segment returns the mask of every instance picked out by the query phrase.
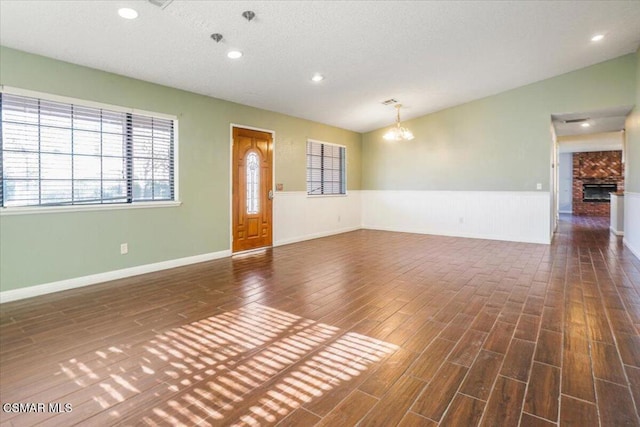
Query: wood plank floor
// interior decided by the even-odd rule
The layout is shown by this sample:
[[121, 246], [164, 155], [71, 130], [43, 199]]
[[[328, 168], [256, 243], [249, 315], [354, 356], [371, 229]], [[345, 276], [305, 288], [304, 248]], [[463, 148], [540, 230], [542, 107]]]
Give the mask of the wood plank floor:
[[8, 403], [56, 403], [71, 404], [72, 412], [45, 411], [23, 414], [2, 410], [0, 423], [4, 426], [207, 425], [460, 426], [609, 426], [640, 425], [640, 262], [607, 230], [607, 219], [563, 217], [552, 246], [363, 230], [254, 253], [0, 305], [0, 399], [5, 410]]

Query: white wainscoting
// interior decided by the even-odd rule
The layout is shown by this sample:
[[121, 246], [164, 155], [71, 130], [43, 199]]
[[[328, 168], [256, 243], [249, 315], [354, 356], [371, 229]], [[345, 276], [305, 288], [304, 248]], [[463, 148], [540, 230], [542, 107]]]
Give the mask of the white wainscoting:
[[[478, 192], [456, 191], [351, 191], [345, 196], [308, 197], [306, 192], [276, 192], [274, 202], [274, 246], [281, 245], [351, 231], [363, 228], [441, 235], [539, 243], [549, 243], [549, 216], [550, 200], [548, 192]], [[230, 256], [230, 250], [223, 251], [161, 262], [1, 292], [0, 299], [2, 303], [170, 268]], [[640, 198], [639, 193], [626, 193], [629, 203], [625, 204], [625, 228], [635, 231], [625, 234], [625, 243], [636, 255], [640, 254]]]
[[640, 193], [628, 192], [624, 192], [624, 243], [636, 257], [640, 259]]
[[282, 245], [325, 236], [361, 229], [361, 191], [349, 191], [346, 196], [309, 196], [303, 191], [295, 192], [275, 192], [273, 213], [274, 221], [274, 246]]
[[362, 191], [362, 228], [440, 235], [538, 243], [550, 244], [550, 194], [545, 192], [468, 191]]

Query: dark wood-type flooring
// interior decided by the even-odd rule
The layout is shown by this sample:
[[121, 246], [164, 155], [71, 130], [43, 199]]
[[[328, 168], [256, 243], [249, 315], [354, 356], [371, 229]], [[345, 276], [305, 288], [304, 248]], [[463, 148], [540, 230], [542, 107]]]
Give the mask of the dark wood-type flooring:
[[20, 414], [0, 411], [1, 425], [30, 426], [181, 425], [400, 426], [611, 426], [640, 425], [640, 263], [607, 228], [607, 219], [563, 217], [552, 246], [363, 230], [243, 255], [0, 305], [0, 399], [2, 403], [71, 403], [72, 412]]

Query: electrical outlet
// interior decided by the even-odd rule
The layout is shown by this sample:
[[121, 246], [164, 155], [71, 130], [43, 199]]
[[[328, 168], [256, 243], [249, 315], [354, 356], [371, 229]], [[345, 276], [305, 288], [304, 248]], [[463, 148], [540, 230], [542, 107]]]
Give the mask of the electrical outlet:
[[464, 222], [464, 217], [459, 217], [459, 224], [463, 224]]
[[537, 183], [536, 185], [536, 189], [539, 190], [543, 189], [542, 188], [542, 184], [541, 183]]
[[121, 255], [124, 255], [128, 253], [128, 243], [122, 243], [120, 246], [120, 251]]
[[341, 221], [341, 217], [340, 214], [337, 218], [337, 221], [340, 222]]

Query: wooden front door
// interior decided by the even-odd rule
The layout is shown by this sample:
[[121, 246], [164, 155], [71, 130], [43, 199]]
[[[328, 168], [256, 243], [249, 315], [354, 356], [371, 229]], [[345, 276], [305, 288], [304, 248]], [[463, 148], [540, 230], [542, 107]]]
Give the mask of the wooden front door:
[[236, 252], [254, 249], [272, 245], [272, 164], [273, 142], [271, 133], [233, 127], [233, 206], [232, 210], [233, 220], [233, 238], [232, 251]]

